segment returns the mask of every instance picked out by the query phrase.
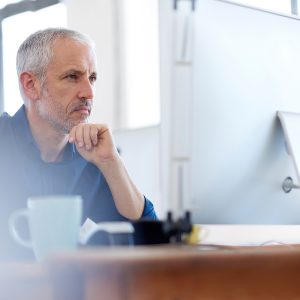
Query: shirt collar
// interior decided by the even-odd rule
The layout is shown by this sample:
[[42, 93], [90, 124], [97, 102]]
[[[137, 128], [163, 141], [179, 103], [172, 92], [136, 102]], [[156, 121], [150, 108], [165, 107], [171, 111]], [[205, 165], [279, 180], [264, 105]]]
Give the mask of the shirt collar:
[[23, 104], [18, 111], [17, 111], [13, 117], [13, 123], [15, 131], [15, 132], [21, 140], [27, 144], [33, 144], [37, 147], [30, 129], [29, 124], [25, 111], [25, 107]]
[[[17, 111], [13, 117], [13, 120], [14, 130], [17, 137], [21, 142], [26, 144], [29, 146], [33, 147], [38, 151], [38, 155], [40, 156], [40, 152], [38, 146], [35, 141], [32, 134], [27, 117], [25, 110], [25, 106], [23, 104], [18, 111]], [[72, 144], [68, 143], [65, 149], [63, 156], [63, 161], [71, 160], [71, 159], [75, 157], [78, 153], [74, 144]]]

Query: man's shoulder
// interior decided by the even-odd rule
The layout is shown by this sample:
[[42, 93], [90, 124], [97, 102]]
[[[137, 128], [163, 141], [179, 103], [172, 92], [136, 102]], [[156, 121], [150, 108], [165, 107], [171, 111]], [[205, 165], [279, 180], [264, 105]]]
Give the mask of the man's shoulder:
[[13, 119], [9, 114], [5, 113], [4, 113], [0, 115], [0, 137], [1, 141], [0, 145], [0, 149], [1, 163], [3, 163], [3, 158], [4, 160], [11, 156], [11, 147], [14, 135], [13, 132], [12, 119]]
[[5, 112], [1, 114], [0, 117], [0, 130], [6, 129], [9, 125], [11, 121], [12, 117], [7, 113]]
[[11, 119], [11, 117], [7, 112], [3, 112], [0, 116], [0, 120], [2, 121], [3, 120]]

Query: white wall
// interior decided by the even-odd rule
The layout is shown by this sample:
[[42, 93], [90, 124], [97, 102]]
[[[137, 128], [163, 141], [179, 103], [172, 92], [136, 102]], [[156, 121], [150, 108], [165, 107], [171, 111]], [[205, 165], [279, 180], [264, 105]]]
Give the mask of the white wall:
[[[120, 12], [122, 8], [122, 0], [65, 0], [68, 16], [68, 27], [79, 31], [89, 35], [96, 42], [96, 53], [98, 57], [98, 78], [97, 82], [93, 113], [91, 117], [92, 122], [108, 123], [114, 129], [119, 128], [123, 122], [120, 118], [123, 107], [121, 102], [124, 97], [120, 93], [120, 71], [122, 68], [120, 60], [120, 47], [122, 44], [121, 36], [119, 32]], [[129, 172], [135, 183], [142, 193], [150, 199], [154, 204], [159, 217], [163, 216], [163, 208], [160, 201], [160, 165], [159, 126], [151, 126], [153, 127], [142, 128], [134, 130], [119, 130], [114, 132], [117, 145], [122, 148], [122, 156]]]
[[96, 93], [93, 112], [91, 116], [91, 121], [109, 124], [111, 127], [115, 127], [117, 121], [114, 112], [116, 108], [117, 94], [117, 88], [116, 57], [115, 53], [116, 49], [117, 27], [116, 26], [115, 9], [114, 5], [117, 3], [113, 0], [66, 0], [65, 3], [67, 7], [68, 21], [68, 27], [77, 30], [90, 36], [96, 42], [96, 52], [98, 59], [98, 78], [96, 86]]
[[153, 202], [156, 212], [161, 219], [165, 216], [163, 204], [161, 200], [160, 185], [161, 185], [160, 178], [160, 147], [159, 142], [160, 130], [160, 126], [152, 126], [137, 129], [119, 130], [114, 132], [117, 147], [121, 150], [121, 155], [129, 173], [137, 186], [143, 194]]

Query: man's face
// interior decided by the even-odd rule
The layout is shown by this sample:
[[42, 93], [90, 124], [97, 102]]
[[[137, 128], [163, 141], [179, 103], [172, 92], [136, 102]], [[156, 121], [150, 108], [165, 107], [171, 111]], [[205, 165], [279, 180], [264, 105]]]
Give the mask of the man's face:
[[94, 85], [96, 78], [96, 60], [94, 52], [89, 47], [85, 45], [70, 39], [59, 39], [55, 41], [53, 49], [53, 58], [47, 68], [45, 82], [41, 88], [41, 93], [39, 99], [36, 104], [38, 113], [41, 118], [52, 126], [57, 131], [63, 133], [68, 133], [74, 126], [86, 121], [91, 111], [94, 94]]

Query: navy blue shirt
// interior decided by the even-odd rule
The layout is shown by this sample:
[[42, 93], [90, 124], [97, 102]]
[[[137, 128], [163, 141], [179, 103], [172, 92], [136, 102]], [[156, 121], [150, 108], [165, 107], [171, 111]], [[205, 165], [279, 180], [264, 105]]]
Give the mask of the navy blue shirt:
[[[0, 259], [26, 259], [32, 257], [32, 251], [18, 245], [10, 236], [8, 229], [8, 219], [10, 214], [17, 209], [22, 209], [26, 207], [28, 197], [46, 195], [81, 195], [83, 199], [83, 222], [87, 217], [96, 222], [105, 221], [120, 221], [126, 219], [119, 214], [114, 203], [111, 192], [104, 177], [96, 166], [88, 162], [76, 151], [76, 147], [72, 144], [67, 144], [62, 161], [49, 163], [42, 160], [40, 156], [40, 152], [33, 138], [25, 112], [23, 105], [16, 114], [12, 117], [5, 113], [0, 118], [0, 237]], [[145, 198], [145, 204], [142, 217], [156, 219], [156, 215], [152, 204], [149, 200]]]

